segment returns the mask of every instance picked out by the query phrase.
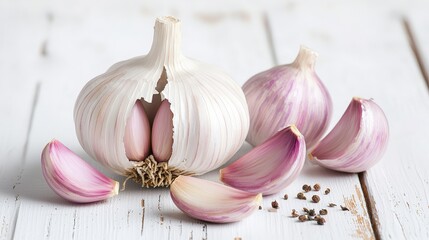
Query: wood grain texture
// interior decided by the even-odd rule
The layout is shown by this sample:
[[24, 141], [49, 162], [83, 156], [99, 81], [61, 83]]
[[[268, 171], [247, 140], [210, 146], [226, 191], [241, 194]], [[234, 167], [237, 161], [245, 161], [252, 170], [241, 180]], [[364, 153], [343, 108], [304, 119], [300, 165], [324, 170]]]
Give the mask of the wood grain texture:
[[[341, 116], [352, 96], [371, 97], [386, 111], [391, 125], [391, 143], [383, 161], [361, 178], [366, 186], [380, 235], [383, 239], [428, 238], [428, 185], [425, 137], [429, 132], [426, 122], [429, 116], [429, 101], [426, 89], [409, 46], [401, 21], [401, 9], [408, 9], [406, 3], [397, 1], [387, 7], [382, 3], [356, 2], [346, 3], [330, 2], [274, 1], [264, 4], [254, 1], [245, 5], [239, 1], [211, 2], [189, 1], [185, 4], [168, 2], [106, 1], [101, 4], [94, 1], [55, 2], [41, 0], [30, 2], [0, 0], [0, 110], [2, 114], [0, 129], [0, 220], [0, 239], [177, 239], [304, 239], [375, 239], [358, 175], [338, 173], [307, 164], [298, 179], [282, 193], [264, 198], [263, 208], [242, 222], [222, 225], [206, 223], [189, 218], [177, 209], [172, 202], [167, 189], [143, 189], [131, 183], [116, 197], [100, 203], [79, 205], [68, 203], [53, 193], [44, 181], [40, 167], [40, 153], [45, 144], [55, 137], [102, 171], [108, 173], [84, 153], [75, 136], [72, 114], [74, 102], [80, 90], [89, 79], [103, 72], [115, 62], [146, 53], [151, 44], [155, 16], [170, 14], [178, 16], [183, 21], [183, 50], [186, 55], [218, 66], [226, 71], [241, 85], [251, 76], [276, 64], [290, 62], [295, 56], [301, 43], [321, 53], [316, 69], [332, 94], [335, 110], [332, 125]], [[328, 208], [327, 224], [322, 227], [312, 222], [301, 223], [289, 217], [291, 210], [303, 208]], [[298, 200], [294, 197], [303, 184], [316, 184], [333, 189], [330, 195], [321, 195], [321, 203]], [[426, 15], [409, 18], [421, 46], [426, 40]], [[348, 205], [350, 212], [325, 207], [331, 202]], [[202, 177], [218, 182], [217, 170]], [[250, 150], [250, 146], [245, 144], [232, 160]], [[281, 207], [276, 211], [271, 210], [270, 203], [276, 199]], [[270, 40], [266, 26], [270, 26], [273, 43], [270, 47]], [[425, 47], [422, 51], [426, 60], [428, 55]], [[290, 200], [281, 200], [286, 192]], [[124, 178], [108, 175], [118, 180]]]
[[[11, 239], [14, 233], [15, 225], [21, 202], [17, 189], [22, 182], [23, 167], [28, 146], [28, 137], [31, 130], [31, 124], [32, 114], [37, 106], [38, 84], [40, 77], [39, 71], [35, 65], [42, 60], [39, 50], [45, 36], [48, 25], [46, 19], [41, 16], [37, 8], [32, 11], [9, 1], [0, 1], [0, 8], [0, 120], [0, 218], [0, 239]], [[33, 24], [31, 29], [24, 28], [28, 24]]]
[[[389, 120], [391, 135], [388, 150], [380, 163], [368, 171], [364, 176], [364, 182], [367, 187], [376, 225], [382, 239], [412, 239], [427, 238], [429, 221], [427, 217], [429, 209], [428, 198], [428, 180], [426, 172], [428, 168], [428, 149], [422, 146], [427, 145], [429, 106], [427, 90], [411, 50], [403, 27], [401, 14], [376, 4], [371, 9], [363, 3], [357, 4], [338, 4], [334, 5], [317, 3], [300, 3], [277, 14], [271, 15], [279, 60], [288, 61], [296, 54], [299, 44], [306, 44], [321, 54], [316, 68], [332, 94], [335, 108], [334, 121], [339, 118], [352, 96], [372, 98], [383, 108]], [[292, 21], [300, 24], [292, 24], [287, 31], [278, 31], [285, 24]]]
[[[347, 203], [351, 209], [351, 213], [342, 212], [337, 209], [332, 211], [332, 223], [321, 230], [328, 236], [372, 236], [371, 228], [367, 226], [360, 230], [358, 221], [368, 220], [363, 199], [359, 198], [359, 183], [356, 176], [320, 171], [314, 172], [314, 166], [308, 166], [300, 178], [287, 190], [292, 199], [280, 203], [281, 208], [276, 212], [270, 212], [270, 202], [275, 199], [280, 200], [284, 193], [266, 198], [264, 202], [264, 209], [242, 222], [228, 225], [218, 225], [205, 223], [188, 218], [172, 204], [167, 189], [142, 190], [137, 186], [131, 185], [117, 197], [101, 203], [85, 205], [76, 205], [65, 202], [54, 194], [45, 183], [40, 171], [39, 160], [40, 149], [53, 137], [58, 138], [84, 158], [90, 159], [79, 147], [73, 130], [72, 111], [75, 98], [80, 89], [87, 80], [103, 71], [112, 63], [128, 57], [136, 55], [137, 49], [142, 49], [140, 54], [150, 47], [153, 19], [159, 12], [172, 11], [183, 20], [183, 47], [186, 54], [207, 62], [217, 64], [228, 72], [241, 84], [253, 74], [269, 67], [273, 64], [269, 49], [262, 13], [251, 10], [233, 8], [209, 9], [197, 5], [190, 9], [178, 7], [151, 9], [150, 14], [144, 10], [147, 6], [137, 6], [133, 4], [117, 5], [110, 3], [89, 15], [84, 12], [98, 7], [98, 5], [81, 7], [77, 1], [75, 9], [69, 10], [61, 6], [50, 6], [51, 28], [42, 52], [46, 59], [41, 63], [44, 77], [39, 100], [39, 106], [34, 114], [33, 129], [30, 135], [25, 167], [22, 182], [18, 189], [22, 200], [15, 233], [17, 239], [43, 238], [88, 239], [92, 238], [115, 239], [125, 235], [128, 239], [146, 238], [151, 239], [229, 239], [236, 237], [247, 239], [259, 239], [267, 237], [274, 239], [280, 239], [286, 236], [316, 238], [312, 231], [321, 229], [313, 223], [301, 224], [289, 217], [291, 209], [306, 206], [325, 207], [328, 202]], [[332, 188], [332, 193], [318, 204], [299, 201], [293, 198], [303, 183], [312, 183], [316, 181]], [[349, 227], [335, 232], [335, 221], [347, 222]], [[217, 180], [217, 171], [203, 177]], [[112, 8], [121, 8], [122, 14], [111, 12]], [[243, 154], [250, 147], [244, 147], [239, 154]], [[123, 15], [127, 11], [127, 18]]]

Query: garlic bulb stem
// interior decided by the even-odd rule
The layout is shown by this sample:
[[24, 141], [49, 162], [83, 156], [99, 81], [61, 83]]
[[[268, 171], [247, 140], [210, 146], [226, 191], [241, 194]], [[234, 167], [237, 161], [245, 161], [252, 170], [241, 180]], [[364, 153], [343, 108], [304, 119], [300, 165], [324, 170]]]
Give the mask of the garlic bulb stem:
[[294, 67], [302, 69], [308, 68], [306, 69], [314, 70], [314, 68], [316, 61], [318, 57], [318, 54], [310, 49], [304, 46], [301, 46], [300, 50], [296, 58], [292, 64], [290, 64]]
[[177, 18], [170, 16], [166, 16], [157, 18], [154, 29], [154, 33], [152, 45], [147, 57], [153, 60], [158, 63], [181, 64], [177, 61], [180, 61], [182, 57], [181, 44], [181, 22]]

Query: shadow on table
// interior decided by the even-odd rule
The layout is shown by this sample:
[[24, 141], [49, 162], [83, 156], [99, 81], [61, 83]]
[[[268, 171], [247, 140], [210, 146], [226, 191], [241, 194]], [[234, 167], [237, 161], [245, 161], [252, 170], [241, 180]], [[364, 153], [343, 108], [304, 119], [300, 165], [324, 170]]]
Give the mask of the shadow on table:
[[350, 173], [346, 173], [334, 171], [314, 164], [312, 163], [307, 159], [302, 171], [300, 174], [301, 177], [311, 177], [317, 179], [327, 179], [340, 178], [344, 177], [346, 178], [351, 176], [355, 174]]

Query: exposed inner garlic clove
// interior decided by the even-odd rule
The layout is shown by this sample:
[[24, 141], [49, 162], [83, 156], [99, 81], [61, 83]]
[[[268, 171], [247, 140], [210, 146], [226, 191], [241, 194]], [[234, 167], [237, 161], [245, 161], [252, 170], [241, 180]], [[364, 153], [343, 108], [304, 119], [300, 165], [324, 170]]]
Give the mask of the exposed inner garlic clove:
[[152, 135], [152, 148], [154, 157], [157, 162], [163, 162], [168, 161], [171, 156], [172, 152], [173, 138], [173, 121], [172, 123], [173, 114], [170, 109], [170, 104], [167, 100], [163, 100], [154, 120]]
[[324, 167], [339, 171], [356, 173], [367, 170], [378, 162], [381, 158], [386, 150], [389, 136], [389, 128], [387, 119], [382, 109], [371, 99], [365, 99], [354, 97], [347, 109], [339, 121], [329, 134], [315, 147], [309, 156], [310, 160]]
[[144, 109], [142, 102], [139, 100], [137, 100], [132, 110], [131, 114], [128, 118], [125, 131], [124, 142], [126, 155], [128, 159], [136, 161], [141, 161], [148, 157], [150, 150], [150, 128], [149, 121]]
[[[168, 186], [179, 174], [198, 175], [206, 173], [219, 167], [231, 158], [242, 145], [247, 135], [249, 124], [249, 115], [246, 101], [242, 88], [227, 75], [215, 67], [197, 61], [182, 55], [181, 46], [181, 21], [171, 16], [156, 18], [152, 46], [147, 55], [133, 58], [115, 64], [104, 73], [96, 77], [87, 83], [79, 95], [75, 105], [74, 117], [77, 136], [84, 150], [97, 161], [117, 173], [132, 179], [146, 187]], [[127, 119], [132, 113], [136, 100], [142, 101], [145, 111], [152, 126], [152, 146], [154, 154], [142, 159], [140, 153], [138, 157], [130, 156], [133, 151], [127, 150], [125, 144]], [[154, 117], [156, 112], [164, 116], [169, 114], [160, 109], [161, 100], [168, 100], [172, 117], [160, 118], [155, 121]], [[165, 128], [171, 123], [173, 127]], [[132, 161], [136, 158], [141, 161]]]
[[332, 100], [326, 88], [319, 78], [314, 70], [315, 62], [317, 58], [317, 53], [305, 47], [302, 46], [294, 62], [290, 64], [277, 66], [255, 75], [251, 78], [242, 86], [249, 106], [250, 118], [250, 129], [246, 140], [254, 146], [259, 145], [278, 131], [291, 124], [295, 124], [300, 131], [305, 136], [307, 148], [310, 149], [319, 141], [328, 126], [332, 113]]
[[206, 180], [185, 176], [180, 176], [171, 184], [170, 193], [173, 201], [178, 208], [188, 215], [194, 218], [210, 222], [221, 223], [236, 222], [248, 216], [259, 207], [262, 201], [262, 194], [255, 194], [236, 189], [217, 183]]
[[119, 183], [107, 177], [96, 169], [91, 166], [79, 157], [57, 140], [54, 140], [47, 144], [42, 153], [41, 159], [43, 174], [49, 186], [60, 196], [72, 202], [83, 203], [95, 202], [109, 198], [118, 194]]
[[302, 169], [305, 161], [306, 149], [304, 138], [295, 126], [291, 125], [278, 132], [264, 142], [230, 165], [220, 170], [220, 180], [226, 184], [232, 187], [253, 193], [262, 193], [266, 195], [277, 193], [285, 188], [294, 181]]

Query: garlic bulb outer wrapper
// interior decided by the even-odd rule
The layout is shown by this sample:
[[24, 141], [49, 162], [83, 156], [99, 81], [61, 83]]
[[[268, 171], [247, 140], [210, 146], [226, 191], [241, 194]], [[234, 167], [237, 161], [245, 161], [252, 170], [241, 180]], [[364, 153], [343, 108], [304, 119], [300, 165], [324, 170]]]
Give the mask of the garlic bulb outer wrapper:
[[301, 171], [304, 165], [306, 154], [306, 147], [304, 138], [295, 126], [291, 125], [279, 131], [260, 145], [256, 147], [233, 163], [220, 170], [220, 180], [229, 186], [252, 193], [261, 193], [264, 195], [269, 195], [277, 193], [285, 188], [294, 181]]
[[302, 46], [294, 62], [290, 64], [277, 66], [256, 75], [251, 78], [242, 86], [249, 106], [250, 118], [250, 130], [246, 140], [256, 147], [278, 131], [291, 124], [295, 124], [305, 138], [308, 149], [312, 148], [322, 136], [328, 126], [332, 113], [332, 100], [326, 88], [313, 69], [318, 54]]
[[387, 119], [382, 109], [371, 99], [365, 99], [354, 97], [350, 103], [347, 109], [339, 121], [328, 135], [323, 139], [318, 144], [309, 155], [311, 161], [321, 166], [334, 170], [345, 172], [357, 173], [367, 170], [378, 162], [383, 155], [387, 147], [389, 136], [389, 128]]
[[239, 221], [253, 213], [260, 205], [262, 201], [262, 194], [258, 194], [250, 193], [223, 185], [218, 183], [202, 179], [186, 176], [179, 176], [172, 184], [170, 190], [171, 197], [175, 205], [186, 214], [194, 218], [210, 222], [221, 223], [226, 223]]
[[155, 117], [153, 126], [152, 139], [152, 148], [154, 157], [157, 162], [163, 162], [168, 161], [171, 156], [172, 152], [173, 136], [173, 125], [172, 121], [173, 115], [170, 109], [170, 105], [168, 101], [164, 100], [161, 104]]
[[60, 196], [72, 202], [81, 203], [86, 203], [104, 200], [118, 194], [119, 183], [107, 177], [96, 169], [91, 166], [57, 140], [54, 140], [47, 144], [42, 153], [41, 159], [42, 167], [42, 171], [46, 181], [51, 188]]
[[[181, 37], [180, 28], [181, 24], [179, 20], [173, 17], [161, 17], [156, 20], [153, 44], [147, 55], [130, 59], [113, 65], [108, 71], [88, 82], [81, 92], [76, 102], [74, 114], [76, 130], [79, 141], [86, 152], [99, 162], [117, 173], [128, 176], [134, 169], [136, 162], [130, 162], [126, 156], [123, 141], [127, 116], [131, 114], [132, 107], [137, 99], [142, 99], [150, 104], [154, 94], [159, 94], [170, 102], [170, 108], [173, 114], [173, 140], [172, 153], [167, 165], [179, 171], [184, 170], [194, 174], [202, 174], [218, 167], [224, 163], [240, 148], [246, 137], [249, 125], [249, 115], [246, 101], [243, 91], [230, 77], [213, 67], [183, 56], [180, 47]], [[156, 90], [157, 84], [164, 70], [167, 77], [167, 83], [161, 93]]]
[[127, 121], [124, 139], [125, 150], [127, 158], [131, 160], [140, 161], [144, 160], [149, 154], [150, 148], [150, 127], [148, 118], [144, 109], [143, 105], [140, 100], [137, 100]]

